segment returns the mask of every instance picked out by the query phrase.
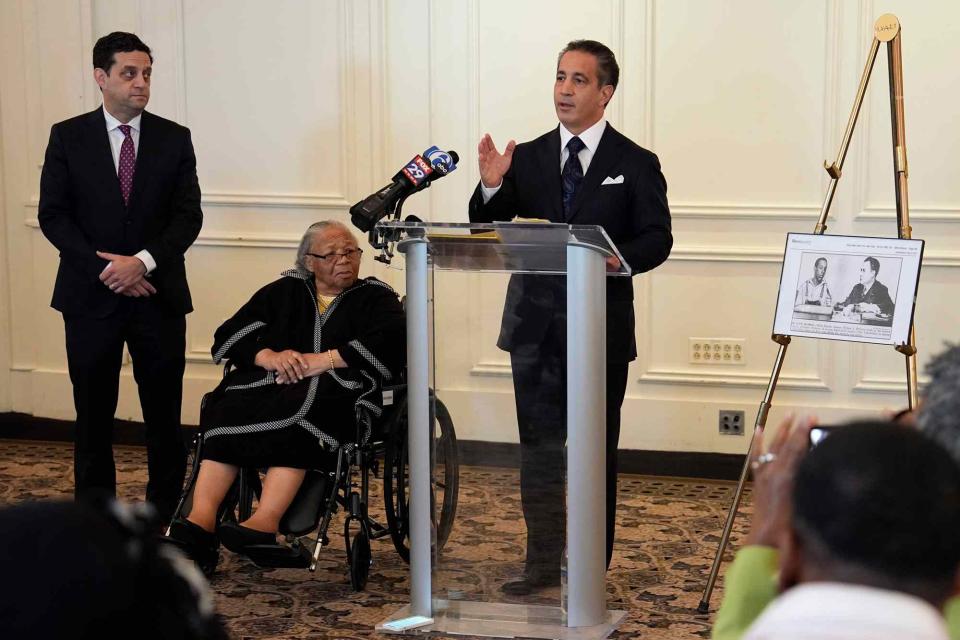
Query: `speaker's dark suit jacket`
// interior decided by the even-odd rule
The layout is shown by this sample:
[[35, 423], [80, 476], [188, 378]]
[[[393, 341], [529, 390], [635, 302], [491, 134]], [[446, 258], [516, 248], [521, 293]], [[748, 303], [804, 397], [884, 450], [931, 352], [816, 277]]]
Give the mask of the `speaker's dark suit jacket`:
[[[38, 217], [42, 231], [59, 251], [60, 261], [51, 305], [64, 314], [68, 364], [77, 414], [75, 440], [75, 493], [81, 499], [95, 492], [115, 492], [116, 480], [112, 449], [113, 418], [117, 403], [123, 344], [130, 349], [146, 427], [149, 479], [145, 496], [166, 517], [175, 507], [184, 476], [185, 456], [180, 424], [185, 345], [185, 314], [193, 310], [185, 273], [184, 253], [198, 235], [202, 222], [196, 162], [189, 129], [146, 112], [142, 113], [130, 203], [124, 203], [102, 109], [53, 125], [41, 177]], [[111, 292], [98, 278], [108, 263], [96, 255], [96, 250], [129, 256], [146, 249], [157, 263], [149, 278], [158, 293], [136, 299]]]
[[103, 317], [114, 311], [122, 299], [99, 281], [98, 276], [108, 264], [94, 253], [99, 250], [128, 256], [146, 248], [158, 265], [149, 280], [157, 290], [157, 300], [172, 312], [187, 313], [193, 310], [185, 273], [184, 253], [198, 235], [202, 221], [195, 157], [189, 130], [181, 125], [146, 112], [142, 114], [134, 178], [129, 206], [124, 205], [102, 109], [53, 125], [41, 178], [39, 220], [42, 231], [60, 253], [60, 263], [51, 305], [64, 314]]
[[[472, 222], [487, 222], [509, 220], [516, 216], [547, 219], [553, 222], [602, 226], [635, 274], [655, 268], [668, 257], [672, 245], [671, 224], [666, 195], [666, 184], [656, 155], [642, 148], [618, 132], [608, 123], [574, 200], [569, 218], [563, 214], [560, 163], [561, 152], [559, 127], [532, 141], [517, 145], [511, 165], [498, 192], [484, 206], [479, 184], [471, 198], [469, 214]], [[536, 276], [513, 276], [508, 289], [498, 345], [509, 352], [521, 344], [538, 344], [557, 312], [565, 309], [564, 281]], [[628, 277], [607, 277], [607, 359], [612, 362], [627, 362], [636, 358], [632, 283]], [[617, 182], [622, 175], [622, 183], [602, 185], [608, 177]]]

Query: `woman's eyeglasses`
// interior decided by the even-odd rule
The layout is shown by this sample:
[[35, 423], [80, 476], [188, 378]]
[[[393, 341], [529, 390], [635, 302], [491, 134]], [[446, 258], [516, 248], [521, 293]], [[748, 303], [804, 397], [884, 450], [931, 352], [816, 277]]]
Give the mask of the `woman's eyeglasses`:
[[349, 261], [360, 259], [363, 253], [363, 249], [358, 248], [354, 249], [350, 249], [339, 253], [333, 252], [326, 254], [318, 254], [308, 252], [304, 255], [308, 255], [321, 260], [329, 264], [334, 264], [342, 258], [344, 258]]

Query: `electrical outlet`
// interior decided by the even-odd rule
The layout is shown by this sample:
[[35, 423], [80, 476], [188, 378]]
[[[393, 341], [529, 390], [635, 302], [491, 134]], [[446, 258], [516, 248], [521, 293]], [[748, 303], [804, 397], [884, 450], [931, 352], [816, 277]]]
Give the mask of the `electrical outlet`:
[[738, 365], [745, 365], [745, 339], [729, 338], [696, 338], [690, 337], [688, 341], [688, 348], [689, 362], [695, 364]]
[[744, 433], [744, 425], [745, 415], [744, 411], [732, 410], [719, 410], [719, 420], [718, 418], [719, 432], [722, 435], [737, 435], [742, 436]]

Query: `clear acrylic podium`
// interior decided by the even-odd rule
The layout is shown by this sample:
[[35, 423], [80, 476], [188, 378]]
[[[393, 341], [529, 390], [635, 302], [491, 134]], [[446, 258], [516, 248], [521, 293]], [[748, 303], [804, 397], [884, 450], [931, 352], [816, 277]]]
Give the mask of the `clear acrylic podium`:
[[[410, 604], [379, 624], [377, 631], [412, 634], [422, 632], [503, 637], [576, 638], [604, 638], [615, 628], [625, 613], [606, 609], [605, 568], [605, 491], [606, 303], [606, 276], [628, 277], [631, 271], [601, 227], [547, 223], [431, 223], [395, 221], [377, 225], [405, 256], [406, 284], [409, 461]], [[566, 276], [567, 388], [567, 477], [577, 479], [566, 486], [566, 588], [558, 607], [435, 598], [431, 584], [434, 532], [431, 499], [431, 399], [433, 334], [431, 307], [433, 270], [444, 270]], [[414, 616], [433, 618], [433, 623], [400, 632], [389, 624]], [[620, 259], [620, 270], [608, 273], [605, 260], [612, 255]]]

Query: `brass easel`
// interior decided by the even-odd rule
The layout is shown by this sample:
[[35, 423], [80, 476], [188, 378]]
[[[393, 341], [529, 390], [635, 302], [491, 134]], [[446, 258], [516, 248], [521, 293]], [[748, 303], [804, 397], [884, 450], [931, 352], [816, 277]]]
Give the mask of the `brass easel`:
[[[831, 164], [823, 163], [831, 179], [814, 233], [823, 234], [827, 227], [826, 222], [851, 139], [881, 42], [887, 43], [894, 171], [898, 233], [901, 239], [911, 239], [907, 187], [908, 174], [906, 154], [900, 26], [898, 19], [893, 14], [883, 14], [874, 24], [874, 36], [852, 109], [836, 160]], [[779, 347], [770, 380], [764, 397], [760, 405], [746, 458], [726, 521], [704, 592], [698, 607], [699, 613], [708, 613], [711, 595], [736, 516], [749, 470], [756, 433], [765, 427], [772, 399], [791, 337], [787, 335], [773, 334], [772, 339]], [[908, 408], [912, 410], [917, 406], [917, 376], [915, 331], [912, 325], [908, 343], [895, 348], [906, 357], [908, 396]]]

